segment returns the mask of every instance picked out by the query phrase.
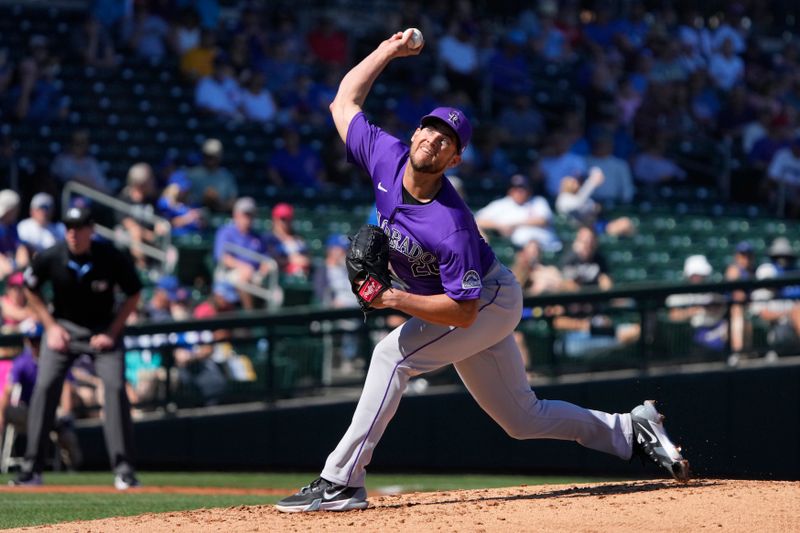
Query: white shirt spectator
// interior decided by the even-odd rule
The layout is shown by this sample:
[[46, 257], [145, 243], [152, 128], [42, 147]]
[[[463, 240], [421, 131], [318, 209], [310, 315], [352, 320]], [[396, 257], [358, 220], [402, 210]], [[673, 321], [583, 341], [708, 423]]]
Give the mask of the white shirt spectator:
[[196, 88], [195, 95], [195, 102], [197, 106], [221, 115], [230, 116], [238, 116], [238, 103], [240, 99], [240, 89], [237, 82], [231, 78], [226, 78], [221, 81], [212, 76], [208, 76], [201, 79]]
[[545, 178], [545, 185], [547, 193], [551, 198], [556, 198], [559, 192], [561, 181], [563, 177], [568, 176], [580, 177], [586, 173], [587, 167], [585, 160], [582, 156], [568, 152], [566, 152], [558, 156], [542, 158], [540, 162], [540, 168]]
[[[538, 196], [532, 198], [520, 205], [507, 195], [506, 197], [493, 201], [476, 213], [476, 219], [488, 219], [498, 224], [509, 225], [521, 224], [532, 218], [542, 218], [550, 222], [553, 216], [552, 211], [546, 199]], [[516, 227], [511, 235], [510, 240], [515, 246], [522, 247], [532, 240], [537, 241], [543, 249], [550, 251], [557, 251], [561, 249], [561, 244], [551, 226], [547, 227], [528, 225]]]
[[474, 44], [468, 41], [464, 41], [460, 40], [451, 34], [446, 34], [439, 42], [439, 58], [453, 71], [463, 74], [470, 74], [476, 70], [478, 66], [478, 55], [477, 50]]
[[742, 147], [745, 154], [749, 154], [756, 142], [767, 135], [767, 130], [761, 122], [756, 120], [747, 124], [742, 131]]
[[678, 35], [679, 39], [682, 44], [690, 46], [695, 53], [699, 53], [707, 57], [710, 56], [712, 48], [712, 36], [709, 30], [705, 28], [696, 28], [692, 26], [682, 25], [678, 29]]
[[726, 40], [730, 40], [733, 46], [734, 52], [738, 55], [744, 53], [746, 49], [746, 45], [745, 38], [742, 33], [726, 23], [724, 23], [717, 28], [711, 39], [711, 46], [713, 51], [716, 52], [722, 47]]
[[64, 224], [60, 222], [52, 222], [44, 226], [32, 218], [27, 218], [18, 223], [17, 230], [20, 241], [28, 246], [35, 252], [41, 251], [50, 247], [59, 241], [64, 240], [66, 231]]
[[768, 174], [769, 178], [777, 182], [782, 182], [788, 185], [800, 186], [800, 159], [791, 148], [783, 148], [776, 152], [768, 168]]
[[606, 202], [631, 203], [635, 191], [629, 164], [624, 160], [611, 155], [604, 157], [591, 156], [586, 156], [586, 165], [591, 168], [595, 166], [601, 169], [605, 177], [604, 181], [594, 192], [593, 196], [597, 201]]
[[241, 109], [246, 118], [254, 121], [263, 122], [274, 121], [277, 111], [276, 105], [271, 94], [266, 88], [257, 93], [253, 93], [248, 90], [241, 92]]
[[559, 192], [556, 202], [556, 211], [562, 215], [568, 215], [573, 214], [580, 219], [589, 219], [597, 214], [598, 204], [591, 198], [592, 194], [597, 190], [597, 183], [590, 179], [587, 179], [576, 193], [564, 191]]
[[736, 83], [743, 79], [744, 75], [744, 64], [741, 58], [735, 55], [727, 57], [725, 55], [717, 53], [712, 56], [710, 63], [709, 73], [718, 88], [727, 91], [731, 89]]

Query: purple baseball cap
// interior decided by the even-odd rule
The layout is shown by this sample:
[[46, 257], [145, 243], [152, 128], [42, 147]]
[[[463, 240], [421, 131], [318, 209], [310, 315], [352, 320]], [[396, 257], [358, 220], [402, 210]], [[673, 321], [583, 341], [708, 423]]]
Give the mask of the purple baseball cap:
[[463, 153], [469, 143], [472, 133], [472, 126], [464, 113], [460, 109], [449, 107], [438, 107], [420, 119], [420, 124], [423, 125], [432, 120], [436, 120], [444, 123], [454, 131], [459, 142], [459, 153]]

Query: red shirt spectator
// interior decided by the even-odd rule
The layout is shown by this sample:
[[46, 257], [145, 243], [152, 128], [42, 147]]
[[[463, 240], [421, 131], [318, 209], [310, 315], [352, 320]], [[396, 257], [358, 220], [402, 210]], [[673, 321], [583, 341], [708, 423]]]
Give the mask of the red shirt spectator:
[[308, 33], [308, 43], [311, 50], [315, 57], [324, 63], [339, 65], [344, 66], [347, 60], [347, 51], [348, 45], [346, 33], [335, 27], [332, 20], [326, 17], [322, 17], [317, 26]]

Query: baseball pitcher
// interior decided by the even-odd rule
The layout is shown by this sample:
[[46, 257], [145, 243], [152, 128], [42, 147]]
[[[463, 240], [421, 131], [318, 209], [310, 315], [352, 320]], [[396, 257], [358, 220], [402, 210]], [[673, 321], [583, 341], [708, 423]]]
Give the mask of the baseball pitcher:
[[[385, 243], [370, 233], [355, 240], [349, 256], [354, 260], [369, 258], [367, 272], [352, 277], [363, 307], [396, 309], [413, 317], [376, 345], [362, 393], [349, 428], [329, 457], [318, 479], [277, 504], [279, 510], [289, 512], [361, 509], [368, 507], [364, 471], [397, 406], [410, 378], [452, 363], [477, 403], [514, 439], [542, 438], [568, 440], [629, 460], [634, 453], [647, 456], [680, 480], [688, 479], [688, 464], [668, 438], [653, 402], [645, 402], [630, 413], [614, 414], [590, 410], [566, 402], [539, 400], [528, 384], [522, 359], [512, 335], [521, 317], [522, 292], [512, 273], [499, 262], [477, 228], [473, 215], [446, 178], [444, 172], [459, 164], [472, 135], [471, 123], [461, 110], [442, 106], [421, 118], [408, 145], [369, 122], [361, 109], [376, 78], [393, 59], [419, 54], [423, 47], [411, 48], [408, 34], [394, 33], [344, 76], [330, 109], [340, 137], [345, 142], [349, 160], [370, 174], [376, 199], [379, 226], [386, 238]], [[383, 244], [389, 244], [388, 260], [394, 273], [404, 284], [403, 291], [385, 282], [387, 275], [373, 258], [380, 257]], [[366, 270], [357, 266], [350, 273]]]

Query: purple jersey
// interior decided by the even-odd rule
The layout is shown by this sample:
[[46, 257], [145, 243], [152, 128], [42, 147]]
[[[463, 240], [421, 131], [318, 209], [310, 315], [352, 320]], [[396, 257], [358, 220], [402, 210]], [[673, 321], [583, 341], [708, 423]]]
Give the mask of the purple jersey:
[[375, 193], [379, 224], [388, 236], [391, 249], [390, 260], [393, 270], [408, 286], [408, 292], [421, 295], [446, 294], [454, 300], [469, 300], [479, 298], [483, 277], [495, 262], [494, 253], [479, 232], [472, 213], [447, 179], [443, 179], [441, 189], [432, 202], [422, 205], [402, 204], [402, 178], [409, 156], [409, 146], [368, 122], [363, 113], [357, 113], [349, 125], [346, 144], [349, 161], [359, 165], [371, 176]]
[[[38, 371], [38, 362], [27, 348], [14, 359], [12, 368], [9, 374], [7, 386], [12, 386], [17, 383], [21, 385], [21, 390], [20, 401], [28, 406], [32, 397]], [[67, 381], [74, 382], [74, 378], [69, 370], [66, 376]]]

